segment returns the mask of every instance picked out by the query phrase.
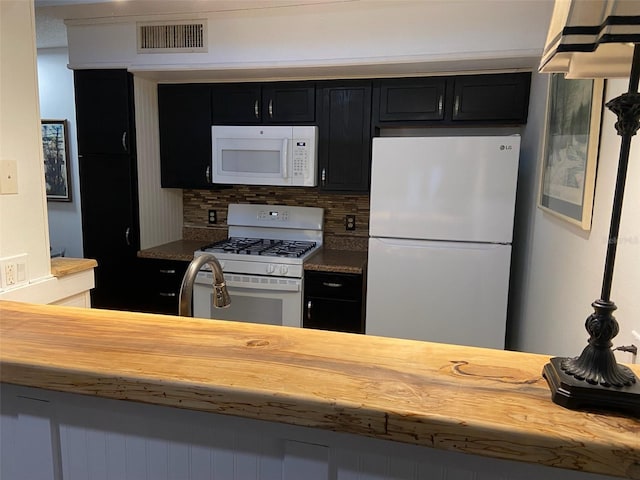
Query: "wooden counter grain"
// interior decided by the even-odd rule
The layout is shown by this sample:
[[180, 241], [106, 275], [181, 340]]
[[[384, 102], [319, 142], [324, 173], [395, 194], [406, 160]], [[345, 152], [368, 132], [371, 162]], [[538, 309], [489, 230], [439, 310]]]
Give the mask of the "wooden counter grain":
[[51, 274], [55, 277], [62, 277], [76, 273], [82, 272], [93, 268], [97, 267], [97, 261], [93, 259], [62, 257], [56, 257], [51, 259]]
[[553, 404], [541, 371], [547, 356], [313, 330], [104, 310], [84, 310], [55, 306], [0, 302], [0, 380], [6, 383], [225, 414], [339, 431], [447, 450], [635, 479], [640, 479], [640, 421], [621, 415], [571, 411]]

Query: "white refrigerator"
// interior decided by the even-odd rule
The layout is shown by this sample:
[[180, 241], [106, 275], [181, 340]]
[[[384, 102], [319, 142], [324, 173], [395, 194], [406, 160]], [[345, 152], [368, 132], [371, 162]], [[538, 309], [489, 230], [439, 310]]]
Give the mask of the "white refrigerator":
[[505, 347], [506, 316], [520, 139], [518, 135], [502, 136], [426, 137], [382, 137], [373, 139], [367, 279], [366, 334], [502, 349]]

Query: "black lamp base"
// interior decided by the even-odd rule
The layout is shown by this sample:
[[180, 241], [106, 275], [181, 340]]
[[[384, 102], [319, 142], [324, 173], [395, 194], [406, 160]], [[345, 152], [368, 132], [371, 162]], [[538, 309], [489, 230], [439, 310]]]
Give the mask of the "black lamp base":
[[[554, 357], [543, 367], [543, 375], [550, 387], [553, 402], [569, 409], [587, 409], [622, 412], [640, 418], [640, 383], [637, 382], [630, 386], [624, 387], [607, 387], [589, 384], [583, 380], [579, 380], [564, 372], [561, 367], [564, 358]], [[626, 366], [619, 365], [619, 368], [629, 370]]]

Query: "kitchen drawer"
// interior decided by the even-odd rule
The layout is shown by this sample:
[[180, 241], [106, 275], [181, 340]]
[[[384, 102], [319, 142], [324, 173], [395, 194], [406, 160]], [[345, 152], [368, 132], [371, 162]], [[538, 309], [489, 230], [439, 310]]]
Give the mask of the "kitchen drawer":
[[311, 328], [365, 334], [364, 284], [364, 276], [360, 274], [305, 271], [304, 285], [303, 328]]
[[309, 328], [352, 333], [364, 333], [363, 319], [361, 313], [361, 304], [360, 300], [349, 300], [318, 298], [310, 296], [305, 298], [303, 322], [303, 328]]
[[182, 261], [158, 259], [148, 259], [140, 259], [142, 267], [142, 277], [141, 281], [143, 296], [141, 304], [141, 310], [152, 313], [163, 313], [177, 315], [178, 311], [179, 296], [182, 280], [188, 266], [188, 262]]
[[357, 300], [361, 298], [362, 294], [362, 275], [356, 274], [306, 271], [304, 284], [305, 292], [316, 297]]

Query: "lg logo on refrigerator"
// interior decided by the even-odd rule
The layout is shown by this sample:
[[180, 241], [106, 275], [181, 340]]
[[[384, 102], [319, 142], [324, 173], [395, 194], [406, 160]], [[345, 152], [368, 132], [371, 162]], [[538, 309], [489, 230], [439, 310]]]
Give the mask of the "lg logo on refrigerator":
[[509, 151], [513, 149], [512, 145], [500, 145], [499, 149], [501, 150], [499, 151]]

